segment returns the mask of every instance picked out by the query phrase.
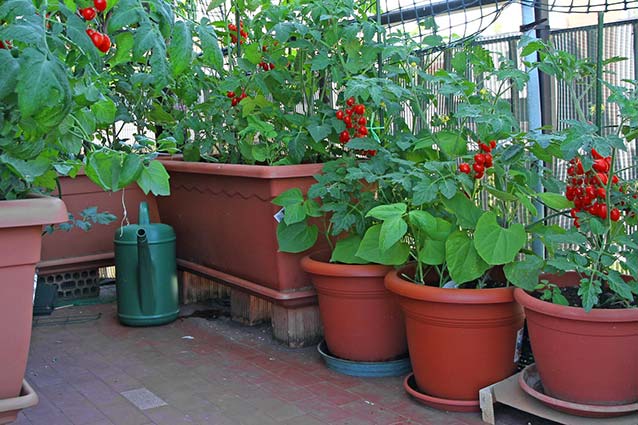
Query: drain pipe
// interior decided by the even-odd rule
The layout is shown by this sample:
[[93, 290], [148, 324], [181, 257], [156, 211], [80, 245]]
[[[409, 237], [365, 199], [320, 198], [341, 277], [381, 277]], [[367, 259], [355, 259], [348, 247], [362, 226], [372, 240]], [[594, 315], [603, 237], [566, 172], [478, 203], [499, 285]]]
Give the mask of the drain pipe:
[[[541, 93], [539, 69], [533, 69], [529, 71], [529, 79], [527, 87], [527, 94], [526, 101], [528, 120], [528, 128], [531, 133], [538, 133], [542, 125]], [[525, 2], [521, 2], [522, 12], [522, 24], [521, 31], [524, 31], [524, 35], [532, 38], [536, 38], [536, 23], [535, 8]], [[539, 239], [532, 240], [532, 248], [534, 252], [542, 258], [544, 258], [544, 247], [542, 243]], [[537, 211], [537, 215], [533, 219], [539, 220], [545, 217], [544, 205], [539, 201], [535, 201], [534, 205]], [[537, 60], [537, 54], [535, 53], [523, 59], [533, 62]], [[535, 189], [539, 194], [544, 190], [543, 185], [539, 182]], [[543, 163], [539, 160], [532, 165], [539, 169], [543, 167]]]

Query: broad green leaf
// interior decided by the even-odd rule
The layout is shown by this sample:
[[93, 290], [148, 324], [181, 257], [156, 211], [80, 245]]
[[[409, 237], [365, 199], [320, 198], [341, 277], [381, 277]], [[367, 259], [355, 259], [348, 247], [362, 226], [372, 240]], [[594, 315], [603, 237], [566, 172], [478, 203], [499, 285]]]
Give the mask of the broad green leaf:
[[38, 45], [44, 42], [45, 33], [43, 29], [42, 23], [40, 18], [34, 15], [29, 16], [24, 16], [14, 21], [11, 25], [4, 27], [0, 27], [0, 39], [5, 40], [19, 41], [31, 45]]
[[474, 245], [481, 258], [491, 265], [495, 265], [506, 264], [512, 262], [528, 240], [523, 224], [514, 224], [509, 228], [503, 228], [498, 224], [496, 215], [491, 211], [486, 213], [478, 220], [474, 236]]
[[303, 194], [299, 188], [292, 188], [283, 192], [272, 200], [272, 203], [279, 206], [286, 207], [299, 204], [299, 205], [304, 202], [304, 198]]
[[142, 160], [136, 154], [126, 154], [125, 152], [115, 151], [108, 149], [101, 149], [88, 155], [86, 167], [86, 174], [92, 181], [101, 187], [106, 190], [116, 191], [124, 188], [140, 177], [143, 170]]
[[567, 199], [562, 195], [555, 193], [545, 192], [543, 193], [539, 193], [538, 196], [544, 204], [546, 204], [548, 207], [558, 211], [566, 209], [573, 208], [573, 203]]
[[109, 63], [113, 67], [120, 64], [126, 63], [130, 61], [132, 57], [132, 51], [134, 43], [134, 37], [132, 33], [127, 31], [120, 33], [115, 36], [115, 43], [117, 47], [115, 54], [111, 59]]
[[278, 224], [277, 231], [277, 237], [279, 244], [279, 250], [282, 252], [295, 253], [299, 253], [311, 248], [316, 242], [318, 234], [318, 229], [316, 225], [308, 226], [305, 222], [301, 222], [290, 225], [288, 225], [283, 221]]
[[97, 102], [92, 104], [90, 108], [98, 124], [105, 125], [109, 125], [114, 123], [116, 116], [117, 108], [114, 102], [109, 98], [103, 98]]
[[121, 0], [113, 10], [111, 15], [108, 20], [108, 33], [113, 34], [126, 27], [139, 23], [140, 19], [145, 13], [139, 0]]
[[43, 156], [40, 156], [35, 159], [26, 161], [24, 160], [15, 158], [5, 153], [0, 156], [0, 163], [8, 166], [18, 176], [25, 181], [30, 183], [35, 181], [35, 179], [41, 176], [49, 169], [51, 164], [50, 160]]
[[443, 203], [448, 210], [454, 214], [457, 218], [458, 223], [461, 228], [470, 229], [474, 229], [478, 220], [484, 212], [474, 204], [474, 202], [459, 192], [452, 199], [443, 199]]
[[162, 161], [151, 161], [148, 166], [144, 166], [137, 181], [138, 185], [143, 190], [145, 194], [152, 193], [156, 196], [167, 196], [170, 194], [169, 175], [161, 162]]
[[461, 156], [467, 153], [467, 141], [459, 133], [450, 131], [439, 131], [441, 132], [434, 133], [434, 137], [441, 150], [447, 155], [451, 157]]
[[312, 60], [312, 65], [311, 70], [314, 71], [318, 71], [322, 70], [326, 68], [330, 65], [330, 59], [326, 53], [324, 52], [323, 52], [318, 55], [314, 56]]
[[538, 283], [539, 281], [539, 274], [544, 263], [542, 259], [534, 255], [527, 255], [523, 261], [516, 261], [505, 265], [504, 268], [505, 275], [507, 280], [514, 285], [528, 291], [533, 291]]
[[315, 142], [320, 142], [324, 140], [329, 136], [332, 130], [331, 126], [326, 124], [320, 125], [313, 124], [306, 127]]
[[401, 240], [406, 233], [408, 228], [407, 224], [400, 215], [383, 221], [379, 237], [379, 246], [381, 251], [384, 252]]
[[42, 124], [47, 127], [54, 127], [60, 123], [67, 113], [71, 97], [71, 90], [63, 66], [57, 59], [49, 57], [34, 48], [26, 48], [22, 54], [21, 69], [18, 79], [17, 87], [19, 108], [23, 118], [33, 116]]
[[356, 235], [351, 235], [336, 242], [336, 244], [331, 256], [330, 262], [335, 262], [349, 264], [366, 264], [368, 262], [356, 256], [356, 253], [362, 240], [360, 236]]
[[378, 206], [371, 209], [366, 215], [366, 217], [373, 217], [382, 221], [393, 218], [400, 217], [407, 211], [407, 205], [403, 203], [394, 203], [396, 204], [382, 205]]
[[383, 252], [379, 249], [380, 242], [379, 241], [381, 229], [381, 225], [379, 224], [371, 227], [367, 230], [356, 253], [356, 256], [372, 263], [388, 265], [402, 265], [409, 259], [409, 246], [403, 242], [399, 242], [390, 248]]
[[408, 213], [410, 223], [416, 225], [418, 229], [425, 233], [428, 238], [439, 241], [444, 241], [450, 233], [452, 229], [452, 224], [441, 218], [432, 216], [431, 214], [425, 211], [417, 210], [413, 210]]
[[451, 234], [446, 241], [445, 246], [445, 256], [450, 277], [458, 284], [472, 281], [482, 276], [490, 267], [478, 254], [470, 237], [465, 232], [457, 231]]
[[188, 70], [191, 64], [193, 53], [193, 43], [191, 35], [191, 30], [188, 24], [182, 21], [178, 21], [174, 25], [168, 50], [170, 61], [171, 74], [176, 77]]
[[11, 54], [8, 50], [0, 49], [0, 100], [13, 92], [16, 84], [20, 66], [17, 60]]
[[0, 20], [9, 20], [18, 16], [28, 16], [35, 15], [35, 9], [31, 0], [5, 0], [2, 2], [0, 2]]
[[319, 204], [315, 201], [311, 199], [308, 199], [303, 203], [305, 212], [306, 215], [310, 217], [320, 217], [323, 215], [320, 208]]
[[221, 70], [223, 67], [223, 55], [219, 45], [217, 37], [213, 29], [206, 25], [200, 24], [197, 29], [203, 53], [202, 59], [205, 64], [216, 70]]
[[306, 217], [304, 205], [301, 203], [294, 203], [296, 204], [291, 204], [285, 207], [284, 220], [287, 225], [291, 225], [303, 221]]
[[418, 256], [418, 260], [424, 264], [433, 265], [439, 265], [444, 264], [446, 258], [445, 255], [446, 253], [445, 248], [446, 240], [441, 240], [427, 239], [424, 241], [423, 248], [419, 249]]

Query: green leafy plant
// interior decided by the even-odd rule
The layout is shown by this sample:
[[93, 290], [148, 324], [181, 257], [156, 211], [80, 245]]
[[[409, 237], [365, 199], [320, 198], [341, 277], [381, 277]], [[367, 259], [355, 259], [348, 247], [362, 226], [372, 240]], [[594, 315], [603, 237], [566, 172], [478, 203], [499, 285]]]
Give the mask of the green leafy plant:
[[[594, 308], [635, 308], [638, 304], [638, 240], [633, 229], [638, 223], [636, 216], [637, 201], [636, 182], [630, 178], [635, 169], [635, 162], [620, 167], [619, 152], [627, 150], [625, 142], [636, 140], [638, 121], [637, 81], [625, 81], [621, 87], [596, 80], [596, 69], [622, 59], [612, 58], [597, 63], [587, 59], [578, 59], [572, 54], [557, 50], [549, 43], [534, 41], [526, 44], [523, 54], [538, 53], [540, 59], [532, 64], [553, 76], [566, 87], [577, 114], [577, 119], [566, 122], [564, 129], [542, 138], [533, 147], [534, 153], [547, 160], [562, 160], [566, 168], [566, 179], [555, 175], [548, 183], [548, 194], [562, 198], [563, 205], [555, 206], [553, 215], [565, 215], [573, 225], [566, 230], [554, 226], [541, 229], [539, 234], [548, 249], [544, 270], [550, 273], [576, 272], [580, 281], [577, 292], [568, 298], [573, 304], [589, 311]], [[612, 127], [601, 128], [591, 123], [589, 111], [595, 114], [596, 108], [618, 110], [618, 124]], [[604, 104], [587, 107], [585, 97], [597, 84], [605, 84], [611, 94]], [[518, 283], [530, 292], [537, 289], [532, 281]], [[560, 297], [551, 296], [551, 302], [563, 301]], [[565, 294], [575, 289], [562, 288]]]
[[[530, 238], [529, 230], [524, 224], [527, 218], [538, 213], [532, 199], [538, 198], [547, 202], [554, 201], [536, 192], [538, 175], [530, 166], [532, 158], [528, 154], [526, 137], [520, 131], [509, 102], [502, 97], [512, 89], [521, 90], [528, 76], [503, 57], [495, 63], [491, 53], [476, 45], [469, 45], [455, 59], [452, 70], [439, 70], [432, 74], [416, 72], [411, 91], [415, 103], [424, 104], [434, 111], [433, 119], [427, 121], [424, 108], [413, 108], [423, 128], [417, 134], [398, 141], [388, 159], [396, 164], [394, 171], [370, 180], [391, 188], [393, 193], [401, 193], [398, 201], [375, 207], [366, 214], [376, 222], [366, 233], [356, 255], [373, 262], [392, 257], [396, 264], [412, 260], [416, 262], [415, 282], [423, 283], [429, 270], [436, 270], [439, 285], [466, 285], [485, 286], [491, 278], [487, 272], [498, 265], [503, 267], [508, 280], [525, 279], [521, 264], [514, 267], [520, 254], [526, 251]], [[454, 110], [443, 112], [433, 92], [448, 96], [449, 102], [458, 104]], [[531, 255], [524, 267], [537, 265], [538, 260]]]
[[97, 7], [96, 18], [80, 12], [90, 6], [88, 1], [45, 2], [26, 0], [11, 0], [0, 3], [0, 39], [5, 40], [0, 51], [0, 199], [21, 198], [34, 191], [46, 192], [55, 189], [58, 175], [74, 176], [80, 167], [84, 167], [89, 177], [105, 189], [117, 190], [137, 181], [144, 191], [159, 194], [168, 194], [168, 175], [160, 164], [152, 160], [155, 155], [151, 152], [128, 153], [114, 150], [98, 142], [95, 134], [111, 125], [117, 118], [117, 107], [110, 95], [110, 78], [104, 62], [117, 50], [106, 46], [105, 38], [95, 39], [90, 34], [94, 26], [103, 31], [117, 0], [102, 9], [102, 4]]
[[[356, 2], [348, 0], [326, 3], [299, 0], [274, 5], [269, 2], [237, 2], [219, 21], [213, 22], [217, 38], [225, 48], [227, 67], [218, 68], [218, 83], [205, 89], [203, 102], [187, 111], [182, 127], [189, 130], [187, 137], [180, 141], [185, 159], [254, 164], [279, 165], [320, 162], [340, 156], [343, 152], [340, 143], [354, 139], [362, 128], [364, 138], [377, 123], [371, 113], [384, 109], [397, 112], [403, 91], [399, 85], [393, 85], [395, 92], [389, 97], [384, 91], [384, 79], [378, 78], [378, 59], [393, 56], [388, 43], [379, 42], [384, 29], [369, 18], [369, 2]], [[346, 104], [351, 99], [364, 108], [353, 128], [337, 117], [338, 109], [344, 113], [352, 107]], [[376, 143], [369, 137], [365, 142], [357, 141], [361, 150], [374, 150]], [[344, 140], [344, 132], [349, 132], [349, 140]], [[359, 124], [359, 118], [365, 118], [366, 124]]]

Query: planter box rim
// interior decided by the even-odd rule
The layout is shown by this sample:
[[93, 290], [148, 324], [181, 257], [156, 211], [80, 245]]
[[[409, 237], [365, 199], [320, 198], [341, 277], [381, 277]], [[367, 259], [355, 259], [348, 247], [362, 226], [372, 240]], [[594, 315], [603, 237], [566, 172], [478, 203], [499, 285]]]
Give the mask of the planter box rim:
[[183, 161], [181, 157], [176, 157], [167, 158], [158, 158], [164, 166], [170, 172], [175, 172], [205, 174], [228, 176], [236, 176], [253, 178], [270, 179], [303, 177], [316, 174], [322, 171], [324, 163], [270, 166], [262, 165], [230, 164], [222, 163], [190, 162]]
[[68, 220], [67, 210], [63, 201], [58, 198], [35, 195], [26, 199], [0, 201], [0, 228], [35, 226], [46, 224], [51, 224], [64, 222]]

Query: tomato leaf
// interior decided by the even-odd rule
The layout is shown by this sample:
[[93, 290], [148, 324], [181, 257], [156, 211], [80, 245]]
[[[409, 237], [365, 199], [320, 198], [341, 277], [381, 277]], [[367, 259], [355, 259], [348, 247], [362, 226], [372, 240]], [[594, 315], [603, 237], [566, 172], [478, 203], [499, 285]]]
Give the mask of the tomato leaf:
[[20, 66], [17, 60], [11, 54], [8, 50], [0, 49], [0, 99], [2, 99], [10, 94], [14, 91], [18, 76]]
[[189, 67], [192, 61], [193, 51], [192, 46], [193, 44], [191, 34], [191, 30], [188, 24], [182, 21], [178, 21], [173, 28], [170, 44], [168, 49], [168, 53], [170, 60], [170, 66], [172, 75], [176, 77], [185, 72]]

